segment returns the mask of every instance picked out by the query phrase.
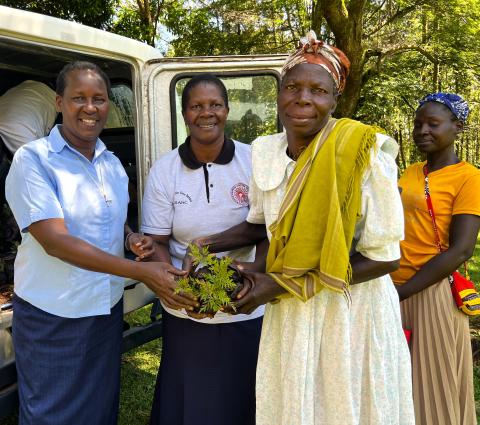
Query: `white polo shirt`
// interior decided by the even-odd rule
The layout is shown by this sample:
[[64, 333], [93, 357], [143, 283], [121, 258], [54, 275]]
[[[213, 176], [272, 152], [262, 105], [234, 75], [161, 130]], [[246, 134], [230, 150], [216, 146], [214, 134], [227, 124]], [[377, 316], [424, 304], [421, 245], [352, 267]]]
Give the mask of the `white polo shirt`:
[[[193, 156], [188, 137], [186, 142], [178, 148], [165, 155], [155, 162], [150, 171], [144, 194], [142, 216], [142, 232], [155, 235], [171, 235], [169, 247], [173, 265], [180, 269], [189, 242], [196, 238], [211, 235], [225, 230], [244, 221], [249, 211], [248, 186], [252, 171], [250, 146], [226, 139], [220, 154], [213, 163], [201, 163]], [[214, 324], [248, 320], [262, 316], [264, 307], [262, 306], [249, 315], [229, 315], [218, 311], [213, 319], [202, 319], [201, 322]], [[249, 247], [237, 250], [215, 254], [219, 256], [227, 255], [241, 261], [254, 261], [255, 248]], [[164, 306], [169, 313], [178, 317], [189, 318], [185, 311], [177, 311]]]

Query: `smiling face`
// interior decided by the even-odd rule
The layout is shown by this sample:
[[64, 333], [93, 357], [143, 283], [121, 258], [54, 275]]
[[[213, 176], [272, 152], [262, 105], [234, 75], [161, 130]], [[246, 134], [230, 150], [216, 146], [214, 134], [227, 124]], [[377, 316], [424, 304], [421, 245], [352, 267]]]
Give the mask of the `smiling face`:
[[56, 101], [57, 111], [62, 113], [63, 119], [61, 130], [64, 137], [71, 145], [81, 148], [87, 146], [96, 144], [96, 140], [103, 128], [107, 119], [108, 113], [108, 94], [106, 85], [102, 78], [94, 71], [88, 69], [86, 70], [74, 70], [68, 73], [66, 77], [66, 85], [62, 96], [56, 95]]
[[300, 145], [308, 144], [325, 125], [335, 109], [337, 102], [337, 98], [333, 80], [328, 72], [319, 65], [306, 63], [297, 65], [287, 72], [283, 79], [277, 101], [280, 119], [286, 130], [289, 138], [295, 139], [296, 143]]
[[217, 143], [223, 143], [224, 137], [224, 129], [229, 110], [225, 103], [220, 90], [215, 84], [209, 83], [199, 83], [190, 90], [185, 110], [183, 112], [185, 123], [188, 127], [190, 132], [191, 142], [206, 145]]
[[413, 139], [419, 150], [425, 153], [430, 154], [442, 152], [450, 150], [453, 152], [454, 148], [454, 142], [457, 136], [463, 130], [463, 123], [454, 117], [452, 113], [447, 107], [440, 103], [436, 102], [427, 102], [417, 110], [414, 122]]

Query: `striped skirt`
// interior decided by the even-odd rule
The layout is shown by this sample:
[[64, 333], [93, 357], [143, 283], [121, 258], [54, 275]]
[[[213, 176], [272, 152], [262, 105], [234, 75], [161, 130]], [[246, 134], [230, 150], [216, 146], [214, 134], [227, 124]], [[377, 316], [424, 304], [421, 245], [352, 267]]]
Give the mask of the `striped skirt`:
[[417, 425], [471, 425], [477, 423], [476, 418], [473, 383], [473, 366], [468, 317], [457, 309], [452, 296], [448, 279], [444, 279], [425, 290], [407, 299], [401, 303], [402, 320], [404, 328], [412, 330], [411, 348], [414, 404]]

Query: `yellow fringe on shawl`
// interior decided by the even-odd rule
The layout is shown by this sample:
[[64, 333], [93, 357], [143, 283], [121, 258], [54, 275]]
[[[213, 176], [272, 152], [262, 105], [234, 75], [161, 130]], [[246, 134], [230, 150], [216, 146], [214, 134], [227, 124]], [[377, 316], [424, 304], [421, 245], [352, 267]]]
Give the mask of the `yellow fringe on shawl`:
[[277, 220], [269, 226], [272, 234], [267, 259], [267, 273], [290, 294], [304, 301], [308, 300], [325, 287], [343, 293], [350, 299], [349, 287], [352, 277], [352, 271], [350, 263], [350, 249], [361, 204], [361, 180], [365, 169], [369, 162], [371, 148], [375, 145], [377, 132], [383, 132], [383, 130], [348, 119], [331, 119], [299, 157], [287, 186], [287, 190], [281, 205]]

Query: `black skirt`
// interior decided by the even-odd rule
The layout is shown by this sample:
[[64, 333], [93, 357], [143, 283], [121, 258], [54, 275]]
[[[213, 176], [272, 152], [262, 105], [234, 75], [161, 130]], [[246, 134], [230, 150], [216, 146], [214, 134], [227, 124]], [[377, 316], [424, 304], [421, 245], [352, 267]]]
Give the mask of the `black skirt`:
[[56, 316], [43, 311], [15, 295], [14, 299], [13, 336], [18, 377], [19, 411], [19, 425], [117, 425], [119, 398], [123, 316], [123, 299], [112, 308], [111, 314], [72, 319]]
[[176, 317], [164, 311], [163, 316], [163, 342], [162, 357], [156, 385], [151, 417], [151, 425], [255, 425], [255, 377], [262, 318], [223, 324], [206, 324]]

